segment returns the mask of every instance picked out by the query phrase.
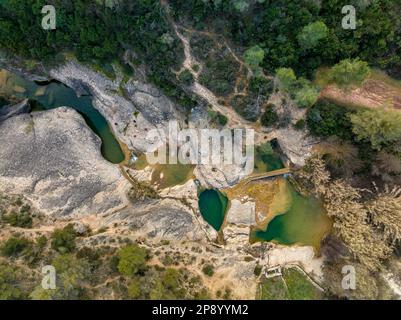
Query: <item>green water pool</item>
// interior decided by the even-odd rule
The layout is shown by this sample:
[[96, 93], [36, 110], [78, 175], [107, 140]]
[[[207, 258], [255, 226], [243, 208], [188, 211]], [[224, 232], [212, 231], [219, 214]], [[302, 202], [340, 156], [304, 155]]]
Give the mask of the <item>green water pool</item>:
[[216, 231], [220, 230], [224, 220], [228, 205], [228, 198], [216, 189], [207, 189], [200, 193], [199, 198], [199, 208], [201, 213], [203, 217]]
[[298, 243], [304, 245], [310, 245], [318, 249], [320, 248], [320, 243], [325, 234], [329, 232], [332, 224], [325, 211], [323, 206], [319, 201], [312, 197], [304, 197], [297, 193], [290, 183], [286, 182], [292, 196], [290, 209], [286, 212], [281, 213], [270, 221], [265, 231], [261, 230], [255, 231], [251, 234], [251, 240], [256, 241], [273, 241], [285, 245], [289, 245]]
[[27, 98], [34, 102], [34, 106], [32, 111], [40, 111], [65, 106], [70, 107], [78, 111], [84, 118], [89, 127], [99, 136], [102, 142], [101, 151], [105, 159], [113, 163], [121, 163], [124, 159], [124, 155], [118, 142], [112, 133], [110, 128], [104, 117], [92, 106], [92, 98], [88, 96], [77, 97], [73, 90], [58, 82], [53, 82], [43, 85], [39, 85], [34, 82], [26, 80], [16, 75], [4, 70], [0, 70], [1, 75], [0, 90], [0, 94], [12, 95], [18, 98]]

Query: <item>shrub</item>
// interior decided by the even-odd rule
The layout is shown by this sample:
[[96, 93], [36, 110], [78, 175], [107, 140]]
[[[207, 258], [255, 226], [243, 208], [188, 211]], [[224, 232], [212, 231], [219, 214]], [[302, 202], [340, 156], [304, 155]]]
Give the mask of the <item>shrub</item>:
[[14, 227], [27, 228], [31, 228], [32, 226], [32, 219], [29, 213], [24, 212], [18, 213], [14, 211], [9, 214], [4, 216], [3, 217], [3, 221], [9, 224]]
[[1, 248], [1, 251], [2, 255], [9, 257], [16, 256], [21, 254], [25, 251], [31, 246], [31, 242], [27, 239], [25, 238], [11, 237], [5, 242]]
[[210, 277], [214, 275], [214, 269], [212, 265], [208, 264], [206, 265], [202, 268], [202, 272], [206, 275]]
[[0, 264], [0, 300], [14, 300], [22, 298], [22, 293], [20, 289], [16, 285], [17, 277], [16, 272], [14, 267], [1, 263]]
[[279, 118], [277, 114], [274, 110], [274, 106], [270, 105], [269, 105], [268, 109], [262, 114], [261, 119], [261, 124], [266, 127], [268, 127], [272, 126], [277, 123], [277, 122]]
[[305, 119], [300, 119], [294, 124], [294, 128], [298, 130], [300, 130], [304, 128], [306, 124], [306, 123]]
[[119, 260], [118, 265], [118, 269], [120, 273], [126, 276], [133, 276], [137, 274], [146, 270], [146, 263], [148, 256], [147, 250], [138, 246], [137, 244], [133, 244], [125, 247], [120, 250], [118, 254]]
[[180, 73], [178, 77], [179, 81], [180, 81], [186, 85], [189, 86], [193, 84], [194, 80], [194, 78], [191, 72], [187, 69], [186, 69]]
[[52, 239], [51, 246], [53, 249], [58, 251], [62, 253], [70, 252], [74, 250], [75, 248], [75, 243], [76, 233], [72, 224], [68, 224], [67, 226], [62, 229], [57, 229], [52, 233], [51, 238]]
[[308, 110], [307, 117], [307, 124], [312, 134], [318, 136], [327, 137], [332, 136], [336, 136], [344, 140], [350, 140], [353, 135], [351, 127], [352, 127], [349, 117], [350, 111], [343, 107], [337, 105], [326, 100], [323, 100], [318, 102], [315, 106]]
[[346, 88], [353, 86], [360, 86], [370, 73], [370, 69], [367, 63], [358, 59], [353, 60], [345, 59], [340, 62], [333, 67], [330, 71], [329, 77], [331, 82], [333, 82], [341, 87]]

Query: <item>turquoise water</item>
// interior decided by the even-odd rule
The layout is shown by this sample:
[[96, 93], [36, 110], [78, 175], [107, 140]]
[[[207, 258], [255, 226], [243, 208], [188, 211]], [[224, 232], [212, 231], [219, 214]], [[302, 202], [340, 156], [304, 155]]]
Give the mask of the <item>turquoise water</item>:
[[256, 240], [273, 241], [285, 245], [289, 245], [297, 243], [305, 245], [310, 245], [320, 249], [320, 243], [325, 234], [329, 232], [332, 224], [325, 211], [322, 204], [313, 197], [302, 197], [288, 182], [288, 187], [291, 193], [291, 208], [286, 212], [277, 216], [270, 221], [265, 231], [255, 231], [252, 237]]
[[84, 118], [89, 127], [100, 137], [102, 142], [101, 151], [104, 158], [113, 163], [121, 163], [124, 159], [124, 155], [118, 142], [112, 133], [108, 124], [104, 117], [92, 106], [92, 100], [90, 96], [85, 96], [77, 97], [73, 90], [58, 82], [54, 82], [44, 85], [39, 85], [34, 82], [28, 81], [16, 75], [10, 73], [4, 70], [0, 70], [3, 78], [1, 92], [11, 94], [18, 98], [27, 98], [34, 102], [34, 106], [32, 111], [39, 111], [45, 109], [51, 109], [63, 106], [71, 107], [79, 112]]
[[216, 231], [220, 230], [224, 220], [228, 205], [228, 201], [227, 197], [217, 190], [213, 189], [208, 189], [200, 193], [199, 198], [199, 205], [200, 211], [203, 217]]

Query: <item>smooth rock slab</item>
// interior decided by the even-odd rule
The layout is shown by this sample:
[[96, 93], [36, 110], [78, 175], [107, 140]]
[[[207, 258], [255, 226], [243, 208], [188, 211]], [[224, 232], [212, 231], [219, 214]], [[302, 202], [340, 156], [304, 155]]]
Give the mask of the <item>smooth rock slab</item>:
[[83, 118], [73, 109], [63, 107], [47, 111], [18, 115], [0, 123], [0, 190], [7, 192], [24, 194], [37, 208], [45, 213], [60, 216], [75, 214], [79, 215], [105, 213], [123, 206], [127, 201], [124, 193], [128, 183], [122, 176], [117, 166], [106, 161], [100, 153], [101, 141], [86, 124]]

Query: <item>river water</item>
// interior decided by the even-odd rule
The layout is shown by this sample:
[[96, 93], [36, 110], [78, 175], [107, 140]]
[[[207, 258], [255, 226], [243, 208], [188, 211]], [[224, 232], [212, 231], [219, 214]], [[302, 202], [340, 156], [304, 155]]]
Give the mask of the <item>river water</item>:
[[32, 106], [32, 112], [52, 109], [63, 106], [71, 107], [80, 113], [84, 118], [89, 127], [99, 136], [102, 142], [101, 151], [104, 158], [112, 163], [121, 163], [124, 159], [124, 155], [118, 142], [114, 136], [105, 118], [93, 107], [91, 96], [85, 96], [77, 97], [74, 90], [58, 82], [52, 82], [40, 85], [32, 81], [26, 80], [18, 76], [3, 69], [0, 69], [0, 96], [12, 96], [19, 99], [28, 98]]

